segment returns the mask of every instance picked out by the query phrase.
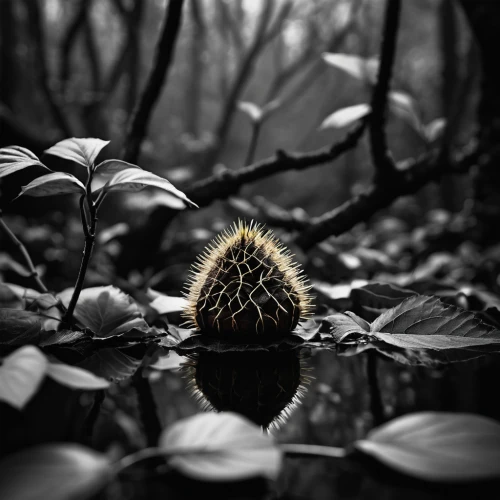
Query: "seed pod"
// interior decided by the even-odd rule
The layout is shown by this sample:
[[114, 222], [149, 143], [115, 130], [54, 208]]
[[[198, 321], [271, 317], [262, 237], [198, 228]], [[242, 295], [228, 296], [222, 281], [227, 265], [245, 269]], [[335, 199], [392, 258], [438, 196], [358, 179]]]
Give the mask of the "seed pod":
[[190, 327], [196, 328], [203, 333], [221, 336], [231, 336], [235, 334], [256, 335], [284, 335], [295, 329], [300, 319], [306, 319], [311, 313], [311, 296], [307, 293], [310, 288], [298, 264], [293, 262], [291, 253], [273, 236], [272, 231], [264, 231], [261, 226], [252, 222], [248, 225], [241, 221], [225, 231], [209, 244], [193, 266], [188, 285], [188, 305], [183, 313]]

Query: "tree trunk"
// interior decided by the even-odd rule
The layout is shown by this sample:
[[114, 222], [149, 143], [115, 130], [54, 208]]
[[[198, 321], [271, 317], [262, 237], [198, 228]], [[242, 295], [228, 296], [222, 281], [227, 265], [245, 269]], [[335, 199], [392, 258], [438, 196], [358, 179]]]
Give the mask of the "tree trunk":
[[498, 3], [485, 0], [460, 0], [461, 4], [479, 48], [482, 71], [482, 79], [480, 89], [480, 99], [478, 107], [478, 130], [477, 137], [480, 143], [488, 153], [482, 155], [479, 161], [477, 170], [473, 176], [473, 215], [476, 220], [476, 226], [473, 237], [479, 243], [483, 245], [497, 243], [500, 239], [497, 229], [500, 225], [500, 149], [498, 145], [500, 141], [500, 73], [498, 69], [498, 47], [500, 43], [500, 9]]

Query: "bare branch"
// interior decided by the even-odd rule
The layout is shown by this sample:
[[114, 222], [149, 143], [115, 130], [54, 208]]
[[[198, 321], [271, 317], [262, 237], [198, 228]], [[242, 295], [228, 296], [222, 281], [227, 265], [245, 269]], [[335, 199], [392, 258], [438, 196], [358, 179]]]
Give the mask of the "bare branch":
[[73, 19], [68, 26], [65, 34], [62, 39], [61, 46], [61, 52], [59, 64], [59, 77], [63, 92], [70, 77], [70, 55], [80, 30], [83, 26], [86, 18], [87, 4], [87, 0], [80, 0], [80, 2], [76, 13]]
[[65, 115], [58, 98], [51, 87], [45, 50], [46, 48], [46, 42], [42, 16], [40, 10], [38, 0], [25, 0], [33, 43], [36, 64], [35, 68], [41, 87], [53, 116], [57, 125], [65, 136], [73, 136], [70, 124]]
[[295, 243], [301, 248], [306, 251], [331, 236], [337, 236], [349, 230], [361, 222], [365, 222], [378, 211], [389, 206], [400, 197], [414, 193], [419, 189], [432, 181], [437, 180], [445, 173], [463, 173], [475, 164], [480, 153], [475, 145], [471, 152], [467, 151], [452, 164], [445, 163], [437, 150], [427, 154], [416, 160], [412, 160], [411, 166], [405, 161], [400, 163], [390, 179], [386, 178], [377, 183], [372, 184], [365, 192], [352, 198], [342, 205], [333, 210], [311, 220], [310, 225], [296, 238]]
[[250, 77], [253, 69], [254, 64], [259, 54], [267, 42], [266, 31], [268, 27], [274, 6], [274, 1], [268, 0], [261, 11], [253, 39], [237, 70], [236, 76], [231, 86], [217, 125], [215, 129], [215, 144], [213, 150], [207, 153], [206, 164], [212, 165], [225, 144], [238, 99]]
[[201, 207], [208, 205], [217, 199], [223, 199], [236, 194], [241, 187], [245, 185], [278, 173], [290, 170], [301, 170], [333, 161], [349, 150], [355, 147], [365, 128], [365, 122], [360, 122], [345, 138], [329, 147], [306, 153], [292, 153], [279, 151], [273, 156], [238, 170], [226, 170], [218, 174], [198, 182], [185, 190], [186, 195]]
[[[184, 190], [187, 196], [194, 201], [201, 207], [206, 206], [218, 199], [224, 199], [237, 193], [242, 186], [278, 173], [293, 169], [300, 170], [324, 163], [332, 162], [344, 153], [355, 146], [362, 135], [365, 126], [365, 122], [360, 122], [344, 139], [327, 148], [308, 153], [291, 153], [279, 152], [271, 157], [236, 171], [228, 170], [198, 182]], [[131, 268], [140, 269], [153, 260], [165, 229], [178, 212], [163, 206], [159, 206], [153, 211], [148, 218], [146, 223], [135, 231], [130, 233], [123, 238], [123, 250], [116, 262], [116, 269], [120, 275], [125, 276]], [[288, 224], [294, 224], [293, 220]]]
[[389, 176], [394, 173], [395, 166], [388, 149], [385, 131], [385, 118], [390, 82], [395, 55], [401, 4], [401, 0], [387, 0], [383, 35], [381, 49], [381, 58], [377, 81], [374, 90], [371, 102], [371, 106], [372, 110], [370, 118], [370, 141], [374, 165], [376, 169], [376, 176], [381, 177]]
[[14, 234], [3, 220], [3, 214], [0, 208], [0, 227], [5, 233], [18, 250], [22, 255], [30, 272], [30, 277], [32, 277], [36, 283], [39, 289], [42, 293], [46, 293], [49, 291], [42, 282], [38, 273], [26, 248], [21, 242]]
[[182, 14], [183, 0], [170, 0], [167, 9], [166, 18], [161, 36], [156, 49], [155, 61], [144, 91], [133, 116], [131, 125], [127, 134], [125, 150], [123, 156], [124, 160], [131, 163], [136, 163], [139, 155], [141, 145], [146, 134], [150, 116], [164, 84], [170, 67], [181, 22]]

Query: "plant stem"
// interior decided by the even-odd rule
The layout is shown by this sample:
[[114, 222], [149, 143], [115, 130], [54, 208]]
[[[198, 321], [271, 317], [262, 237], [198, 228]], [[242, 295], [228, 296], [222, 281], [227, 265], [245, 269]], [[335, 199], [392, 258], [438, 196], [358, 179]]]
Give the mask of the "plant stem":
[[132, 378], [133, 384], [136, 390], [139, 404], [141, 418], [148, 446], [154, 446], [157, 444], [162, 428], [160, 421], [158, 417], [156, 403], [148, 379], [143, 376], [142, 368], [139, 368]]
[[[95, 242], [95, 236], [97, 221], [97, 209], [92, 197], [91, 185], [94, 169], [89, 167], [89, 173], [86, 185], [86, 194], [80, 198], [80, 212], [83, 230], [85, 237], [85, 241], [82, 259], [74, 291], [66, 312], [63, 318], [63, 324], [71, 324], [74, 311], [82, 289], [85, 277], [92, 253]], [[87, 217], [85, 210], [85, 201], [86, 201], [89, 213], [90, 223]]]
[[15, 246], [16, 246], [23, 256], [24, 259], [31, 274], [30, 275], [35, 281], [40, 291], [44, 293], [48, 293], [48, 290], [41, 280], [37, 271], [26, 248], [14, 234], [3, 220], [3, 214], [1, 209], [0, 211], [0, 226]]
[[378, 426], [384, 422], [385, 418], [381, 394], [380, 388], [378, 383], [377, 366], [377, 354], [373, 351], [367, 351], [367, 375], [370, 397], [370, 408], [374, 426]]
[[84, 423], [83, 436], [87, 444], [90, 444], [95, 424], [99, 415], [102, 403], [105, 398], [105, 390], [96, 390], [94, 398], [94, 402], [91, 409], [86, 418]]
[[257, 121], [252, 124], [252, 134], [246, 159], [244, 164], [245, 166], [249, 165], [253, 162], [258, 141], [260, 131], [261, 127], [261, 121]]

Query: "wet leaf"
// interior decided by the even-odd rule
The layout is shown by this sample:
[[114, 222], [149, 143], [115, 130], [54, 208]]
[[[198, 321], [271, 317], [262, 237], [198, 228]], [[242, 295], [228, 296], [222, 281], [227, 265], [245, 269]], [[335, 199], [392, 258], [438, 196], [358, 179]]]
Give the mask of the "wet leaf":
[[0, 308], [0, 344], [15, 345], [20, 345], [36, 341], [39, 337], [43, 324], [46, 318], [43, 316], [34, 312], [17, 309]]
[[397, 418], [370, 432], [364, 440], [357, 441], [354, 445], [357, 450], [371, 456], [399, 472], [428, 481], [464, 482], [489, 479], [500, 477], [500, 423], [480, 415], [440, 412], [420, 412]]
[[[40, 350], [33, 346], [25, 346], [18, 349], [3, 359], [0, 368], [0, 401], [4, 401], [16, 408], [21, 410], [36, 392], [45, 375], [47, 366], [47, 361], [44, 355]], [[5, 473], [4, 469], [0, 477]], [[0, 498], [5, 498], [1, 494]]]
[[342, 313], [337, 313], [328, 316], [323, 319], [318, 332], [320, 335], [327, 334], [333, 338], [334, 342], [339, 343], [352, 340], [365, 336], [366, 332], [354, 318]]
[[77, 444], [49, 444], [26, 449], [9, 455], [0, 461], [0, 498], [12, 500], [37, 500], [41, 499], [60, 500], [82, 500], [89, 499], [109, 482], [111, 478], [111, 466], [107, 458], [103, 455]]
[[62, 172], [55, 172], [36, 178], [26, 186], [22, 186], [20, 195], [25, 195], [37, 197], [75, 193], [84, 194], [85, 192], [85, 187], [77, 178], [70, 174]]
[[354, 311], [366, 320], [372, 321], [388, 308], [394, 307], [401, 303], [406, 298], [417, 294], [414, 291], [398, 287], [395, 285], [383, 283], [370, 283], [361, 287], [352, 289], [350, 296], [352, 303], [353, 312]]
[[73, 161], [88, 169], [94, 162], [100, 151], [110, 142], [95, 138], [70, 138], [61, 141], [45, 151], [45, 154], [49, 154]]
[[376, 83], [376, 76], [378, 71], [379, 63], [378, 59], [373, 58], [367, 59], [355, 55], [336, 53], [323, 53], [322, 56], [323, 60], [328, 64], [342, 70], [343, 71], [357, 79], [372, 84]]
[[433, 120], [424, 126], [424, 135], [428, 142], [433, 142], [441, 137], [444, 131], [447, 122], [445, 118], [438, 118]]
[[423, 125], [420, 119], [417, 104], [413, 98], [409, 94], [399, 91], [391, 91], [388, 95], [388, 104], [389, 108], [392, 113], [406, 122], [418, 133], [422, 133]]
[[[75, 309], [74, 316], [80, 323], [94, 332], [96, 338], [106, 338], [122, 334], [136, 328], [149, 328], [137, 306], [130, 297], [116, 287], [110, 286], [103, 287], [95, 287], [83, 289], [80, 295], [77, 305]], [[63, 303], [68, 306], [73, 290], [69, 289], [61, 293], [60, 297]]]
[[276, 480], [281, 467], [281, 454], [270, 436], [263, 434], [261, 428], [240, 415], [230, 412], [221, 413], [203, 413], [178, 421], [161, 434], [158, 446], [169, 456], [169, 464], [187, 476], [204, 481], [233, 481], [262, 476]]
[[237, 108], [248, 116], [252, 122], [258, 122], [262, 120], [263, 114], [262, 108], [255, 104], [251, 102], [243, 101], [239, 101], [237, 104]]
[[473, 313], [451, 306], [446, 306], [437, 297], [417, 296], [406, 298], [400, 305], [388, 310], [376, 319], [371, 326], [371, 331], [395, 334], [438, 335], [453, 335], [465, 337], [480, 337], [496, 339], [500, 338], [500, 332], [480, 321]]
[[97, 351], [77, 365], [80, 367], [91, 372], [95, 375], [111, 382], [117, 382], [128, 378], [133, 375], [141, 364], [142, 360], [134, 358], [123, 352], [123, 350], [116, 348], [102, 348]]
[[4, 177], [31, 166], [37, 166], [50, 171], [46, 166], [42, 164], [36, 155], [27, 149], [19, 146], [10, 146], [8, 147], [0, 148], [0, 178]]
[[185, 194], [173, 186], [168, 180], [151, 173], [138, 168], [129, 168], [118, 172], [102, 187], [96, 190], [96, 195], [102, 191], [107, 192], [126, 191], [130, 192], [139, 191], [147, 187], [155, 187], [161, 189], [170, 195], [170, 207], [176, 209], [183, 209], [189, 206], [197, 208], [197, 205], [187, 198]]
[[60, 384], [73, 389], [92, 390], [104, 389], [109, 387], [109, 382], [100, 377], [99, 377], [88, 371], [78, 367], [59, 363], [49, 363], [47, 369], [47, 376], [48, 376]]
[[164, 295], [160, 295], [155, 298], [149, 305], [151, 307], [159, 314], [166, 314], [174, 312], [180, 312], [184, 310], [187, 304], [187, 300], [183, 297], [176, 297]]
[[348, 126], [371, 113], [371, 108], [369, 104], [364, 103], [343, 108], [334, 112], [324, 119], [319, 128], [321, 130], [329, 128], [342, 128]]
[[106, 160], [97, 165], [95, 169], [96, 173], [103, 175], [113, 175], [124, 170], [132, 168], [143, 170], [139, 166], [120, 160], [112, 159], [114, 160]]

